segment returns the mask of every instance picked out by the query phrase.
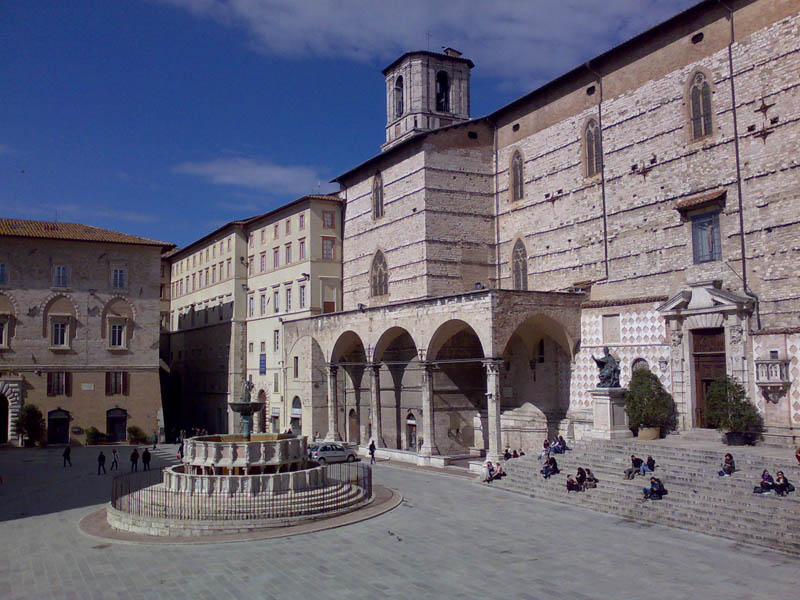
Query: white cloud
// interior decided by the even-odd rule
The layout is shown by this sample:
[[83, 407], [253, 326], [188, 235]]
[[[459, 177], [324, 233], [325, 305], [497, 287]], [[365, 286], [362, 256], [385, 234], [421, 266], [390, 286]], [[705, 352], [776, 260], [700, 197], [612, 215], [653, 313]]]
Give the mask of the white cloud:
[[221, 158], [203, 162], [185, 162], [175, 167], [174, 172], [198, 176], [216, 184], [237, 186], [268, 191], [274, 194], [282, 194], [301, 195], [313, 193], [325, 193], [337, 189], [326, 182], [331, 178], [323, 175], [317, 168], [306, 166], [286, 166], [278, 165], [266, 160], [241, 157], [237, 158]]
[[401, 2], [366, 0], [325, 0], [303, 1], [271, 0], [161, 0], [189, 11], [199, 17], [215, 19], [226, 26], [245, 28], [253, 47], [263, 53], [293, 58], [330, 57], [364, 61], [390, 61], [406, 51], [429, 48], [438, 52], [443, 45], [457, 48], [476, 63], [480, 73], [526, 87], [555, 77], [594, 56], [695, 4], [697, 0], [606, 0], [602, 2], [588, 2], [584, 0], [496, 0], [490, 3], [478, 3], [473, 0], [451, 0], [447, 2], [424, 0], [405, 0]]

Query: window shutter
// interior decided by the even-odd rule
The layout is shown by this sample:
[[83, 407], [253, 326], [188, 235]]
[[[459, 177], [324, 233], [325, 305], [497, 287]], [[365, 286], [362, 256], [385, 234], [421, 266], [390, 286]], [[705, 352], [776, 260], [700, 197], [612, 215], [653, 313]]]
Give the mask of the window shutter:
[[54, 395], [53, 384], [53, 373], [49, 372], [47, 374], [47, 396], [52, 396]]
[[107, 396], [111, 395], [112, 392], [111, 387], [111, 372], [106, 372], [105, 375], [105, 395]]
[[72, 395], [72, 373], [68, 372], [65, 372], [64, 377], [65, 395], [69, 397]]
[[128, 372], [123, 372], [122, 377], [123, 395], [128, 396], [130, 391], [130, 380]]

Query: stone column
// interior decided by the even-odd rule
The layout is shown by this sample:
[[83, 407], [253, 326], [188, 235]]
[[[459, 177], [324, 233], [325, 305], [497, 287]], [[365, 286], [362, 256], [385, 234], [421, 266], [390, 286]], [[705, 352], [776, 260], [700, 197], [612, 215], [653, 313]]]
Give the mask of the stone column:
[[382, 448], [386, 447], [382, 434], [382, 420], [380, 396], [380, 364], [373, 364], [369, 366], [370, 374], [371, 409], [372, 417], [372, 438], [374, 439], [376, 447]]
[[423, 442], [420, 453], [425, 456], [438, 455], [439, 451], [435, 441], [434, 423], [433, 374], [433, 365], [429, 363], [422, 363], [422, 392], [421, 396], [422, 404], [422, 430]]
[[486, 371], [487, 393], [486, 391], [488, 414], [488, 435], [489, 447], [487, 451], [487, 460], [494, 462], [501, 460], [503, 455], [502, 450], [501, 419], [501, 401], [500, 368], [503, 361], [496, 359], [484, 360], [483, 364]]
[[329, 364], [328, 389], [328, 430], [325, 441], [340, 441], [341, 437], [338, 431], [338, 406], [337, 395], [338, 391], [337, 382], [337, 373], [338, 367], [333, 364]]

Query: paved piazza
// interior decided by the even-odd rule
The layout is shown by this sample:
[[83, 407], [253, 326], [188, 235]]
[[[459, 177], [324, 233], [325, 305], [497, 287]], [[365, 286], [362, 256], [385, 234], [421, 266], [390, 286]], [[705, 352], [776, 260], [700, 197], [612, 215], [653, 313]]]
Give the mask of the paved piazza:
[[[74, 448], [72, 469], [61, 467], [60, 448], [43, 450], [0, 450], [0, 473], [6, 481], [0, 488], [0, 535], [5, 551], [0, 557], [0, 598], [7, 600], [34, 598], [127, 599], [259, 599], [502, 598], [506, 599], [665, 598], [787, 599], [796, 597], [800, 559], [697, 534], [627, 522], [616, 517], [528, 498], [480, 485], [466, 478], [380, 464], [375, 469], [375, 481], [401, 491], [406, 500], [397, 509], [371, 520], [336, 529], [286, 538], [229, 544], [163, 545], [126, 544], [90, 538], [78, 531], [77, 521], [107, 500], [111, 476], [96, 476], [96, 448]], [[174, 445], [157, 449], [154, 464], [163, 464], [174, 456]], [[129, 447], [122, 447], [123, 468], [128, 467]]]

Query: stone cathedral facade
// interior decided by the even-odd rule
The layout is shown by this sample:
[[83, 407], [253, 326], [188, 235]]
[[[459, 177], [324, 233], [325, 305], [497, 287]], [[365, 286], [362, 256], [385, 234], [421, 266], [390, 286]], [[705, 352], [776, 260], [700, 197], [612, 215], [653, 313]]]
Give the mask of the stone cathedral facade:
[[711, 380], [726, 373], [739, 379], [764, 416], [770, 441], [796, 443], [800, 415], [800, 8], [790, 0], [740, 0], [729, 3], [703, 2], [482, 118], [469, 118], [470, 61], [455, 51], [407, 53], [386, 68], [387, 138], [381, 152], [338, 177], [342, 204], [342, 310], [284, 324], [285, 363], [301, 366], [286, 378], [284, 396], [302, 404], [302, 433], [367, 445], [371, 438], [389, 451], [429, 463], [456, 456], [499, 453], [504, 446], [531, 448], [546, 435], [592, 436], [597, 427], [590, 390], [596, 386], [597, 370], [592, 360], [607, 346], [620, 363], [623, 387], [638, 367], [654, 371], [677, 401], [680, 430], [705, 428], [704, 393]]

